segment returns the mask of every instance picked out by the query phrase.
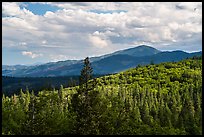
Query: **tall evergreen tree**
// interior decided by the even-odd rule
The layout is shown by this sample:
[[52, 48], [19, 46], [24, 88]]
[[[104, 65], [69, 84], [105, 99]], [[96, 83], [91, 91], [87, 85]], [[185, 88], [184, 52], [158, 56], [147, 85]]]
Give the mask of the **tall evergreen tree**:
[[[72, 102], [72, 107], [77, 116], [76, 118], [77, 122], [76, 127], [76, 133], [79, 134], [90, 134], [89, 130], [91, 126], [92, 115], [91, 114], [93, 111], [94, 106], [93, 106], [92, 102], [96, 102], [92, 100], [94, 99], [92, 95], [88, 92], [93, 91], [94, 87], [96, 84], [96, 80], [92, 80], [94, 81], [90, 82], [92, 75], [93, 70], [89, 61], [89, 57], [85, 58], [84, 63], [83, 70], [82, 68], [81, 73], [79, 81], [79, 89], [78, 89], [76, 94], [73, 95]], [[98, 94], [93, 95], [96, 97], [97, 95]], [[98, 93], [97, 91], [96, 93]]]
[[88, 94], [88, 89], [89, 91], [91, 87], [89, 86], [88, 81], [92, 79], [92, 76], [93, 70], [91, 66], [91, 64], [88, 57], [86, 59], [85, 57], [83, 69], [81, 70], [81, 74], [79, 79], [79, 83], [80, 89], [79, 87], [79, 92], [83, 91], [85, 94]]

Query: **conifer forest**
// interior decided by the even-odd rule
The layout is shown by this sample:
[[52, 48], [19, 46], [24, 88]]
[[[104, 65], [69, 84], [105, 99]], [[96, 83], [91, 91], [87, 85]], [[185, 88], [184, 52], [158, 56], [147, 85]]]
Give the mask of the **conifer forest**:
[[91, 65], [88, 57], [84, 61], [84, 65], [82, 69], [78, 85], [71, 87], [61, 87], [60, 89], [44, 90], [40, 91], [36, 94], [28, 88], [25, 93], [21, 90], [19, 94], [15, 94], [11, 96], [2, 95], [2, 134], [5, 135], [202, 135], [202, 61], [201, 57], [193, 57], [177, 62], [170, 62], [155, 64], [153, 62], [149, 65], [135, 67], [119, 73], [96, 78], [92, 78], [94, 70]]

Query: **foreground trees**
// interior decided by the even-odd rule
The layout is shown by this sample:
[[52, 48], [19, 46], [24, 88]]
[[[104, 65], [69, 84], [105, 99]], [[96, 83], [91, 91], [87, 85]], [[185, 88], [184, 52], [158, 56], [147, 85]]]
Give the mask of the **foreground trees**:
[[79, 88], [77, 89], [77, 93], [74, 94], [71, 101], [72, 109], [74, 111], [76, 115], [76, 119], [75, 132], [78, 134], [94, 134], [94, 132], [93, 132], [95, 127], [93, 126], [92, 128], [93, 123], [91, 123], [96, 115], [92, 114], [94, 113], [94, 106], [98, 105], [97, 104], [97, 101], [95, 101], [97, 97], [98, 93], [97, 91], [94, 91], [95, 85], [95, 81], [90, 81], [92, 77], [92, 72], [93, 72], [88, 56], [84, 61], [84, 65], [82, 70], [81, 71], [81, 75], [79, 81]]
[[159, 134], [190, 134], [188, 135], [202, 134], [202, 75], [202, 62], [201, 58], [188, 59], [177, 63], [164, 63], [157, 65], [152, 65], [143, 67], [139, 67], [123, 72], [117, 74], [95, 79], [91, 79], [92, 71], [91, 65], [88, 58], [86, 58], [81, 72], [80, 85], [72, 88], [64, 88], [61, 86], [60, 90], [46, 91], [42, 91], [35, 95], [28, 91], [19, 95], [14, 95], [11, 97], [2, 96], [2, 134], [46, 134], [50, 135], [55, 134], [130, 134], [134, 135]]

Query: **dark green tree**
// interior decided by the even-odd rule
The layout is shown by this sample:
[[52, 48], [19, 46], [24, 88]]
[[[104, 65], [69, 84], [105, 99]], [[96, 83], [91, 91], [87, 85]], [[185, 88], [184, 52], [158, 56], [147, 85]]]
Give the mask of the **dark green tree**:
[[87, 83], [90, 82], [88, 81], [92, 79], [93, 68], [92, 70], [91, 64], [88, 57], [86, 59], [85, 57], [83, 69], [81, 70], [81, 74], [79, 80], [79, 87], [80, 87], [78, 91], [78, 92], [82, 92], [82, 91], [87, 95], [89, 90], [92, 90], [89, 88], [93, 88], [89, 86], [91, 85]]
[[[93, 116], [92, 114], [94, 106], [95, 105], [98, 103], [95, 101], [94, 100], [98, 94], [98, 92], [93, 90], [96, 84], [96, 80], [91, 80], [92, 78], [92, 74], [93, 70], [89, 61], [89, 57], [85, 58], [84, 63], [83, 69], [81, 70], [81, 74], [79, 80], [79, 87], [76, 94], [73, 95], [71, 103], [72, 105], [73, 110], [76, 114], [76, 128], [75, 133], [78, 134], [91, 134], [91, 125]], [[94, 95], [93, 93], [94, 91]], [[93, 103], [94, 101], [94, 105]]]

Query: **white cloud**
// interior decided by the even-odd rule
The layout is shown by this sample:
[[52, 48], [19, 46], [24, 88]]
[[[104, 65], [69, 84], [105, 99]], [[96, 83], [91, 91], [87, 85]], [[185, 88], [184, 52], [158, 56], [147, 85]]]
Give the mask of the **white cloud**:
[[6, 15], [10, 16], [14, 16], [20, 14], [21, 10], [20, 11], [19, 3], [11, 2], [12, 3], [7, 2], [3, 2], [2, 5], [2, 15], [8, 16]]
[[47, 42], [48, 41], [44, 40], [43, 39], [42, 44], [46, 44]]
[[108, 44], [106, 40], [104, 39], [99, 38], [101, 37], [90, 35], [89, 40], [90, 38], [90, 40], [93, 45], [94, 46], [99, 48], [103, 48], [108, 46]]
[[28, 44], [25, 42], [20, 42], [19, 45], [26, 46]]
[[33, 13], [26, 9], [25, 8], [21, 9], [20, 10], [20, 5], [24, 5], [23, 3], [19, 2], [2, 2], [2, 15], [5, 16], [9, 16], [24, 17], [22, 16], [26, 17], [24, 16], [30, 17], [34, 15]]
[[50, 55], [51, 61], [54, 62], [65, 60], [69, 59], [69, 57], [65, 55]]
[[[141, 43], [145, 43], [155, 47], [162, 47], [162, 45], [166, 45], [166, 49], [176, 42], [183, 44], [186, 41], [195, 43], [195, 38], [198, 42], [194, 48], [189, 44], [185, 44], [186, 47], [190, 47], [193, 49], [201, 49], [202, 38], [197, 36], [202, 34], [202, 2], [196, 2], [190, 3], [170, 2], [166, 3], [148, 2], [71, 2], [67, 3], [59, 2], [55, 3], [51, 2], [40, 3], [63, 8], [55, 12], [47, 11], [43, 16], [35, 15], [24, 6], [24, 8], [20, 8], [24, 3], [14, 3], [2, 2], [2, 15], [7, 16], [2, 18], [2, 40], [3, 48], [14, 48], [20, 52], [23, 50], [28, 50], [32, 53], [25, 53], [33, 58], [38, 57], [36, 53], [40, 52], [52, 60], [56, 54], [61, 55], [55, 59], [63, 59], [83, 58], [87, 56], [100, 55], [112, 52], [116, 50], [122, 49], [139, 45]], [[181, 49], [191, 49], [180, 46]], [[124, 10], [128, 12], [116, 12]], [[116, 11], [112, 12], [108, 13], [108, 11]], [[19, 45], [15, 43], [21, 43]]]
[[32, 58], [36, 58], [39, 57], [44, 55], [42, 54], [35, 54], [29, 51], [22, 51], [22, 55], [28, 56]]

